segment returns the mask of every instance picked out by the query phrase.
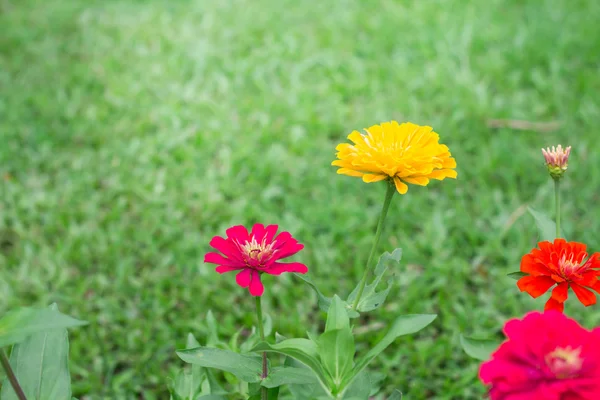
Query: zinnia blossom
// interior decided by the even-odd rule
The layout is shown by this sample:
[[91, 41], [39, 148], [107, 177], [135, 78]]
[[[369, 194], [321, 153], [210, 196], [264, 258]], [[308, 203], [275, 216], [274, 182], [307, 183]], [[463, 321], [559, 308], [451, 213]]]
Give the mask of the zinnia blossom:
[[261, 274], [265, 273], [273, 275], [279, 275], [284, 272], [295, 272], [304, 274], [308, 271], [307, 266], [298, 262], [283, 263], [278, 260], [294, 255], [305, 247], [294, 239], [289, 232], [281, 232], [276, 236], [278, 225], [270, 225], [266, 227], [261, 224], [255, 224], [250, 233], [243, 225], [234, 226], [226, 230], [227, 239], [216, 235], [209, 244], [221, 253], [211, 252], [207, 253], [204, 259], [205, 263], [218, 264], [215, 271], [221, 274], [232, 271], [239, 271], [236, 276], [236, 281], [239, 286], [247, 288], [252, 296], [261, 296], [265, 290], [261, 280]]
[[523, 257], [521, 261], [520, 270], [528, 275], [519, 279], [517, 283], [520, 290], [529, 293], [532, 297], [536, 298], [547, 292], [550, 288], [556, 285], [552, 291], [550, 298], [545, 305], [545, 310], [554, 310], [563, 311], [565, 302], [568, 297], [569, 286], [583, 305], [588, 306], [596, 303], [596, 295], [586, 287], [590, 288], [600, 293], [600, 253], [594, 253], [588, 258], [585, 244], [574, 242], [568, 242], [563, 239], [556, 239], [553, 243], [546, 241], [538, 243], [539, 248], [534, 249]]
[[340, 144], [336, 147], [338, 159], [331, 164], [339, 167], [337, 173], [351, 176], [362, 177], [363, 181], [367, 183], [380, 181], [386, 179], [393, 181], [399, 194], [405, 194], [408, 189], [407, 183], [426, 186], [430, 179], [442, 180], [446, 178], [457, 178], [456, 161], [452, 158], [448, 147], [439, 143], [439, 135], [428, 126], [421, 126], [411, 123], [398, 124], [395, 120], [366, 128], [364, 135], [355, 130], [347, 137], [354, 144], [344, 143]]
[[568, 161], [571, 150], [571, 146], [569, 146], [564, 150], [560, 144], [556, 147], [542, 149], [542, 152], [545, 159], [546, 165], [549, 171], [551, 176], [555, 179], [559, 179], [562, 177], [568, 166]]
[[544, 313], [535, 312], [527, 315], [521, 320], [515, 319], [506, 322], [503, 331], [508, 339], [492, 354], [491, 360], [481, 364], [479, 376], [482, 381], [490, 386], [490, 400], [600, 400], [600, 327], [590, 331], [583, 328], [575, 321], [556, 311], [548, 311]]

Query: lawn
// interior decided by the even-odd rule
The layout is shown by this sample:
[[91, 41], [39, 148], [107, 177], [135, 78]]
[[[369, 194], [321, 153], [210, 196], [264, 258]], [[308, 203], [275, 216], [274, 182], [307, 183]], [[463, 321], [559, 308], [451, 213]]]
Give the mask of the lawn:
[[[306, 263], [313, 278], [325, 294], [347, 294], [361, 277], [384, 194], [384, 185], [338, 175], [331, 165], [337, 145], [353, 130], [392, 119], [433, 126], [458, 161], [458, 179], [411, 187], [406, 195], [394, 198], [378, 253], [403, 247], [403, 259], [396, 271], [396, 283], [384, 307], [367, 315], [357, 340], [362, 352], [384, 332], [386, 324], [402, 313], [438, 313], [438, 319], [420, 334], [394, 342], [377, 364], [386, 392], [399, 387], [410, 399], [478, 399], [485, 393], [477, 378], [478, 364], [463, 353], [457, 337], [462, 332], [481, 337], [499, 334], [503, 321], [544, 305], [519, 292], [507, 273], [518, 269], [521, 256], [536, 244], [536, 230], [526, 206], [552, 211], [552, 184], [543, 165], [540, 147], [560, 143], [574, 146], [564, 190], [564, 226], [567, 236], [600, 251], [600, 157], [598, 141], [600, 118], [600, 2], [593, 0], [522, 0], [303, 1], [281, 0], [166, 1], [0, 0], [0, 314], [15, 306], [57, 303], [62, 311], [91, 323], [70, 333], [74, 394], [81, 399], [165, 399], [167, 377], [183, 364], [174, 354], [191, 330], [202, 342], [207, 332], [203, 317], [212, 308], [224, 338], [253, 322], [253, 301], [230, 275], [219, 275], [202, 262], [210, 239], [233, 224], [277, 223], [307, 246], [295, 259]], [[273, 317], [275, 330], [287, 336], [302, 336], [323, 320], [312, 291], [294, 276], [266, 277], [265, 311]], [[600, 308], [585, 310], [573, 301], [565, 310], [588, 327], [600, 325]], [[540, 127], [490, 126], [491, 119], [518, 120], [551, 124]]]

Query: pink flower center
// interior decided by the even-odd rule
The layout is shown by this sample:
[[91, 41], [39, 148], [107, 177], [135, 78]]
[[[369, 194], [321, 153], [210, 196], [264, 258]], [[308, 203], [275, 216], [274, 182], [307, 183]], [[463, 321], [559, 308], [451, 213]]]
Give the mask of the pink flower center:
[[274, 243], [266, 244], [266, 240], [264, 239], [260, 242], [255, 241], [257, 240], [253, 236], [251, 241], [246, 241], [245, 244], [238, 243], [239, 248], [243, 255], [248, 267], [259, 269], [264, 268], [267, 260], [274, 254], [276, 250], [273, 251]]
[[580, 356], [581, 348], [574, 349], [569, 346], [563, 348], [557, 348], [552, 352], [547, 354], [545, 358], [546, 364], [554, 375], [559, 379], [566, 379], [576, 377], [583, 365], [583, 360]]

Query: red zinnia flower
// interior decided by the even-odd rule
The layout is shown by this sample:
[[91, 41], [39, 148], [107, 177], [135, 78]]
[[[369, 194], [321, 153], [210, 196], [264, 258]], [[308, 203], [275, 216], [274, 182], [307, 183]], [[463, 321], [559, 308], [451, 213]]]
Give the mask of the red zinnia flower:
[[262, 296], [264, 289], [260, 277], [262, 273], [274, 275], [279, 275], [284, 272], [296, 272], [304, 274], [309, 270], [305, 265], [297, 262], [285, 263], [278, 262], [278, 260], [294, 255], [305, 247], [294, 239], [289, 232], [282, 232], [275, 237], [278, 227], [277, 225], [270, 225], [265, 228], [262, 224], [255, 224], [249, 234], [245, 227], [240, 225], [229, 228], [226, 232], [227, 238], [216, 236], [210, 241], [210, 246], [221, 252], [222, 254], [211, 252], [206, 254], [204, 262], [218, 264], [216, 271], [221, 274], [227, 272], [241, 270], [236, 276], [236, 282], [242, 287], [248, 287], [252, 296]]
[[544, 313], [535, 312], [527, 315], [521, 320], [515, 319], [508, 321], [503, 328], [507, 339], [492, 355], [492, 359], [482, 364], [480, 368], [480, 379], [486, 384], [490, 385], [490, 400], [600, 400], [600, 327], [590, 331], [583, 328], [575, 321], [556, 311], [549, 311]]
[[586, 306], [596, 304], [596, 295], [585, 287], [588, 287], [600, 293], [600, 253], [595, 253], [587, 259], [586, 245], [578, 242], [567, 242], [563, 239], [555, 239], [554, 244], [546, 241], [538, 243], [539, 249], [535, 248], [521, 259], [520, 271], [530, 274], [521, 278], [517, 283], [520, 290], [529, 293], [532, 297], [537, 298], [549, 290], [552, 286], [557, 285], [552, 291], [551, 296], [545, 306], [545, 310], [555, 309], [553, 310], [563, 311], [564, 303], [567, 299], [569, 286], [573, 290], [580, 302]]

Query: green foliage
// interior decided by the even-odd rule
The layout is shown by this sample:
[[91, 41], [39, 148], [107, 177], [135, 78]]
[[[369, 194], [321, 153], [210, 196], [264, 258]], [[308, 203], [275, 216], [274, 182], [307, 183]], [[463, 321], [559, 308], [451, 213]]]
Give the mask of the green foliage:
[[79, 326], [87, 324], [87, 322], [78, 320], [63, 314], [52, 308], [45, 309], [25, 308], [20, 308], [9, 312], [0, 319], [0, 347], [11, 345], [24, 341], [29, 335], [64, 328]]
[[177, 355], [184, 361], [188, 363], [208, 368], [213, 368], [231, 373], [241, 380], [247, 382], [259, 382], [262, 370], [261, 357], [241, 354], [228, 350], [206, 347], [200, 347], [196, 348], [177, 351]]
[[[375, 292], [383, 276], [388, 269], [390, 264], [397, 264], [400, 262], [402, 255], [402, 249], [398, 248], [391, 253], [386, 252], [381, 256], [374, 270], [375, 277], [372, 283], [366, 285], [357, 307], [357, 311], [364, 312], [371, 311], [381, 306], [384, 302], [392, 286], [393, 279], [389, 277], [387, 286], [383, 291]], [[347, 303], [353, 304], [359, 289], [360, 284], [352, 291], [347, 300]]]
[[485, 361], [489, 360], [491, 354], [500, 346], [500, 341], [496, 340], [484, 339], [478, 339], [470, 338], [460, 335], [460, 341], [461, 345], [464, 350], [469, 356], [478, 360]]
[[[35, 310], [27, 309], [18, 311], [8, 320], [18, 324], [15, 328], [23, 324], [19, 333], [30, 332], [30, 334], [13, 346], [10, 357], [10, 364], [24, 393], [29, 400], [71, 400], [71, 380], [68, 361], [69, 351], [68, 333], [65, 327], [81, 325], [81, 322], [59, 313], [55, 303], [46, 310]], [[18, 398], [8, 380], [4, 379], [0, 393], [0, 398], [4, 400], [17, 400]]]
[[[562, 181], [564, 231], [577, 233], [577, 240], [594, 246], [600, 236], [598, 199], [600, 152], [595, 151], [600, 121], [598, 58], [600, 51], [600, 2], [594, 0], [385, 1], [311, 2], [276, 0], [204, 1], [124, 0], [0, 0], [0, 315], [23, 304], [45, 305], [57, 300], [72, 315], [90, 320], [94, 328], [70, 330], [73, 395], [79, 398], [163, 400], [168, 397], [164, 378], [182, 364], [172, 349], [191, 329], [206, 346], [208, 331], [202, 317], [208, 306], [218, 315], [220, 339], [228, 341], [239, 327], [252, 325], [247, 291], [237, 287], [231, 274], [219, 275], [201, 262], [211, 237], [236, 223], [277, 222], [306, 245], [296, 259], [309, 265], [309, 274], [325, 295], [350, 293], [362, 273], [381, 203], [381, 190], [356, 178], [338, 176], [330, 165], [337, 145], [353, 130], [393, 118], [431, 125], [457, 158], [458, 179], [410, 187], [408, 194], [394, 198], [378, 252], [403, 247], [403, 263], [383, 308], [355, 329], [358, 355], [372, 347], [400, 313], [439, 313], [432, 331], [392, 345], [368, 367], [384, 373], [383, 392], [401, 388], [410, 399], [482, 399], [484, 390], [477, 377], [477, 364], [455, 346], [455, 333], [475, 328], [480, 338], [498, 329], [498, 322], [540, 306], [526, 294], [518, 294], [506, 273], [518, 269], [520, 258], [535, 245], [536, 227], [523, 204], [552, 212], [552, 187], [539, 148], [559, 143], [573, 145], [568, 173]], [[317, 333], [313, 294], [293, 276], [266, 277], [265, 310], [285, 310], [273, 321], [276, 330], [290, 337]], [[545, 132], [491, 126], [490, 119], [557, 123], [557, 130]], [[567, 305], [569, 315], [590, 328], [600, 320], [599, 308]]]

